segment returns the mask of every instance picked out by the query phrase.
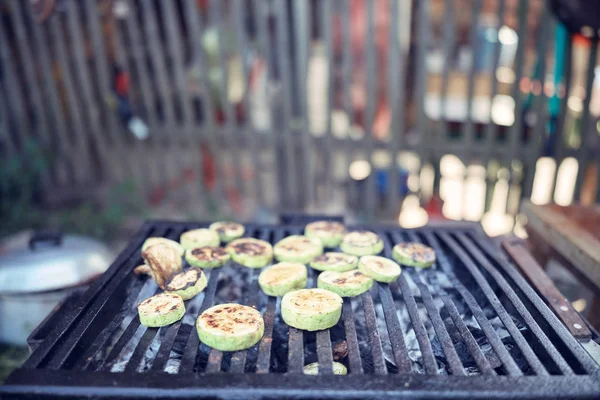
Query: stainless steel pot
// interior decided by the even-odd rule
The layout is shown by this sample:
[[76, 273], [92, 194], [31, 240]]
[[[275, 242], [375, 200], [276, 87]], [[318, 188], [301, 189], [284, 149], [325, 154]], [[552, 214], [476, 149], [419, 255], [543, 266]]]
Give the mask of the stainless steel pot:
[[108, 248], [100, 242], [86, 237], [45, 232], [26, 235], [29, 240], [17, 239], [10, 245], [0, 248], [0, 342], [16, 345], [26, 345], [26, 339], [33, 329], [73, 290], [87, 284], [106, 270], [113, 258]]

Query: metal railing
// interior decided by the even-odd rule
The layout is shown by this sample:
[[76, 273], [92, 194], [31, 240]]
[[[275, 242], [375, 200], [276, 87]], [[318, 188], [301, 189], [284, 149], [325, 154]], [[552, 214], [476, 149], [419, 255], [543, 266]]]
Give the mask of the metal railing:
[[[551, 156], [557, 163], [547, 190], [552, 195], [562, 161], [573, 156], [578, 162], [573, 198], [580, 201], [582, 192], [595, 192], [583, 201], [600, 198], [599, 142], [590, 108], [598, 41], [591, 38], [582, 82], [573, 83], [582, 56], [574, 56], [574, 37], [565, 34], [564, 47], [558, 40], [560, 28], [542, 1], [520, 1], [514, 10], [506, 0], [465, 2], [469, 6], [459, 14], [451, 0], [329, 1], [194, 1], [58, 0], [53, 13], [41, 23], [27, 1], [1, 0], [0, 53], [0, 141], [6, 160], [23, 153], [27, 140], [33, 139], [53, 156], [40, 182], [46, 196], [74, 192], [132, 179], [143, 193], [154, 199], [165, 193], [181, 193], [187, 207], [200, 213], [209, 200], [225, 213], [246, 214], [257, 207], [330, 211], [350, 210], [367, 218], [397, 218], [402, 199], [411, 194], [425, 201], [444, 187], [443, 157], [454, 154], [464, 166], [455, 172], [466, 199], [473, 170], [486, 186], [482, 213], [492, 210], [494, 194], [509, 199], [506, 213], [515, 215], [514, 199], [531, 196], [538, 159]], [[500, 177], [507, 189], [499, 194], [496, 185]], [[455, 218], [482, 218], [461, 212]]]

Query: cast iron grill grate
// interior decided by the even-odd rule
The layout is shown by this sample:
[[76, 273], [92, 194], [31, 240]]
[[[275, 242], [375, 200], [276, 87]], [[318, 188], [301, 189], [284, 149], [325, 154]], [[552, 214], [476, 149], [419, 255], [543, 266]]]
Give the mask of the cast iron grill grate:
[[[106, 273], [79, 299], [63, 307], [45, 339], [1, 390], [4, 396], [72, 396], [155, 398], [183, 397], [236, 398], [366, 398], [431, 396], [454, 398], [504, 397], [543, 398], [547, 396], [592, 398], [600, 394], [599, 367], [588, 355], [502, 255], [492, 247], [477, 225], [463, 224], [409, 230], [379, 227], [372, 228], [385, 239], [385, 256], [389, 257], [394, 243], [410, 240], [423, 242], [435, 248], [438, 260], [435, 268], [420, 270], [405, 268], [398, 281], [391, 284], [376, 284], [370, 292], [344, 301], [342, 318], [335, 328], [314, 333], [289, 328], [280, 320], [278, 299], [266, 296], [258, 287], [258, 271], [241, 267], [228, 267], [210, 271], [207, 290], [186, 304], [186, 316], [179, 322], [163, 328], [147, 328], [141, 325], [136, 311], [137, 302], [159, 291], [153, 281], [133, 275], [132, 270], [141, 263], [140, 246], [147, 236], [162, 236], [177, 240], [183, 231], [207, 224], [148, 222]], [[194, 325], [197, 315], [214, 304], [232, 301], [254, 306], [264, 314], [265, 334], [259, 344], [246, 351], [223, 353], [200, 344]], [[302, 233], [303, 225], [270, 226], [249, 224], [246, 235], [275, 243], [286, 235]], [[349, 376], [331, 376], [334, 357], [340, 357], [349, 370]], [[318, 360], [321, 375], [315, 377], [302, 375], [303, 365]], [[308, 286], [316, 286], [316, 274], [311, 270]], [[347, 356], [337, 354], [341, 345]]]

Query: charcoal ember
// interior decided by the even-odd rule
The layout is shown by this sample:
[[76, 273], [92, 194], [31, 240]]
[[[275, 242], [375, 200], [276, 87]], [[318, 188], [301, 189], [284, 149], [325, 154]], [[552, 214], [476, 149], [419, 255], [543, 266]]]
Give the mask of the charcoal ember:
[[347, 357], [348, 353], [348, 345], [346, 341], [347, 340], [339, 340], [334, 343], [332, 348], [333, 354], [333, 360], [335, 361], [339, 361]]

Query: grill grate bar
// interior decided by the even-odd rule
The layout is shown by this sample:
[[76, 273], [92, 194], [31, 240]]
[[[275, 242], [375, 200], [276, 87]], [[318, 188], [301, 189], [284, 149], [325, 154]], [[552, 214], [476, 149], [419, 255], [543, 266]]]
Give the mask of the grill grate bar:
[[372, 360], [375, 374], [387, 374], [387, 370], [384, 358], [383, 353], [380, 335], [377, 328], [377, 321], [373, 301], [370, 292], [366, 292], [361, 295], [369, 342], [371, 349]]
[[159, 328], [144, 328], [146, 330], [137, 345], [126, 366], [125, 371], [128, 372], [132, 372], [136, 371], [149, 346], [151, 345], [156, 335], [159, 331]]
[[506, 372], [509, 376], [520, 376], [524, 375], [502, 342], [497, 333], [488, 320], [477, 302], [473, 296], [462, 284], [456, 277], [452, 271], [452, 268], [445, 254], [442, 250], [438, 241], [431, 233], [426, 233], [425, 236], [429, 245], [436, 251], [437, 263], [445, 273], [454, 287], [460, 294], [466, 303], [495, 352], [498, 357], [502, 362]]
[[503, 269], [516, 283], [519, 287], [532, 301], [535, 306], [542, 315], [554, 329], [556, 333], [567, 346], [572, 353], [581, 364], [587, 373], [592, 373], [598, 369], [597, 365], [588, 354], [563, 325], [556, 316], [543, 302], [537, 295], [533, 289], [524, 280], [514, 279], [520, 277], [519, 272], [515, 269], [505, 267], [510, 263], [502, 256], [494, 253], [493, 249], [489, 249], [489, 244], [475, 237], [474, 240], [487, 255], [495, 260]]
[[445, 232], [439, 235], [458, 257], [480, 286], [480, 288], [486, 297], [500, 319], [515, 341], [522, 353], [534, 372], [539, 375], [548, 375], [548, 373], [519, 330], [510, 316], [503, 306], [498, 298], [481, 273], [466, 252], [462, 250], [456, 241]]
[[[193, 328], [190, 332], [181, 361], [180, 370], [187, 371], [193, 371], [200, 342], [198, 336]], [[200, 314], [213, 305], [220, 270], [218, 269], [211, 270], [208, 284], [203, 302], [198, 314]]]
[[222, 364], [223, 354], [223, 352], [215, 349], [211, 349], [205, 371], [207, 373], [215, 373], [220, 372]]
[[[481, 266], [493, 276], [495, 280], [505, 293], [508, 298], [522, 317], [525, 323], [535, 335], [545, 350], [559, 368], [562, 374], [567, 375], [573, 375], [573, 371], [534, 319], [520, 299], [501, 274], [491, 265], [489, 261], [473, 243], [466, 237], [461, 235], [456, 237], [463, 245], [475, 258], [480, 266]], [[486, 279], [479, 273], [475, 277], [479, 284], [483, 286], [479, 278]]]
[[469, 330], [460, 316], [456, 307], [452, 301], [446, 293], [442, 293], [441, 298], [454, 324], [457, 328], [470, 354], [473, 358], [478, 368], [479, 368], [483, 375], [496, 375], [494, 370], [481, 350], [472, 334]]
[[429, 338], [424, 326], [423, 322], [420, 317], [417, 305], [413, 295], [410, 290], [408, 283], [405, 276], [401, 274], [398, 280], [399, 286], [411, 320], [420, 349], [422, 353], [423, 365], [425, 372], [430, 375], [437, 375], [437, 363], [433, 355], [433, 352]]
[[289, 328], [288, 351], [288, 373], [302, 373], [304, 362], [303, 335], [303, 331], [291, 327]]
[[100, 361], [100, 363], [96, 366], [96, 370], [101, 371], [105, 371], [110, 369], [115, 361], [123, 350], [127, 344], [135, 334], [140, 326], [140, 322], [139, 318], [135, 317], [134, 318], [125, 330], [121, 336], [104, 361]]
[[457, 375], [467, 375], [447, 330], [441, 317], [439, 311], [436, 307], [432, 296], [427, 286], [421, 282], [417, 273], [413, 274], [418, 281], [416, 283], [421, 293], [422, 299], [436, 334], [438, 337], [447, 360], [449, 364], [449, 368], [452, 374]]
[[355, 374], [362, 374], [363, 372], [362, 364], [354, 320], [354, 315], [350, 298], [346, 298], [343, 303], [342, 316], [344, 322], [345, 334], [348, 350], [348, 354], [350, 369], [350, 373]]
[[265, 332], [259, 346], [258, 358], [257, 362], [256, 373], [264, 374], [269, 372], [270, 368], [270, 364], [272, 340], [275, 316], [277, 305], [277, 298], [269, 296], [266, 311], [263, 317], [265, 324]]
[[406, 374], [411, 373], [411, 361], [409, 357], [402, 329], [398, 317], [397, 312], [390, 289], [389, 285], [382, 284], [378, 284], [379, 294], [383, 308], [386, 324], [394, 358], [399, 372]]
[[98, 352], [104, 347], [106, 342], [114, 332], [121, 324], [128, 314], [133, 318], [135, 315], [132, 309], [133, 304], [137, 304], [143, 298], [150, 295], [150, 290], [154, 290], [154, 286], [151, 284], [151, 280], [142, 281], [141, 279], [136, 279], [132, 287], [130, 295], [125, 302], [120, 313], [118, 313], [108, 326], [100, 332], [100, 333], [75, 364], [75, 368], [78, 369], [86, 370]]
[[316, 333], [317, 349], [317, 354], [319, 366], [319, 370], [318, 371], [319, 375], [333, 375], [333, 360], [332, 347], [330, 337], [330, 330], [323, 330]]

